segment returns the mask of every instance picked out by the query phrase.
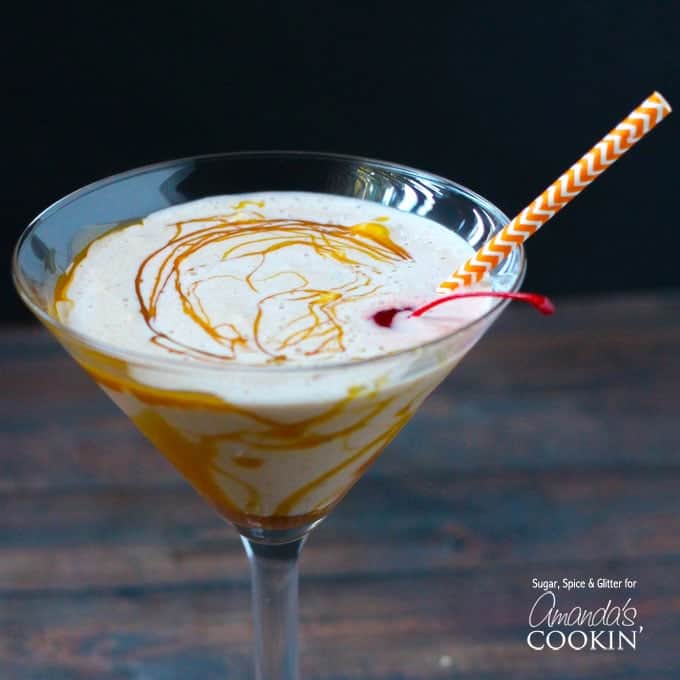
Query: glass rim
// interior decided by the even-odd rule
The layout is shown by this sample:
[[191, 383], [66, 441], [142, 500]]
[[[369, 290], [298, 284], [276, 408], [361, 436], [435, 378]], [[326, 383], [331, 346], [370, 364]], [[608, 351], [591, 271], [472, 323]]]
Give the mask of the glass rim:
[[[109, 357], [146, 368], [157, 368], [173, 371], [243, 372], [284, 374], [338, 370], [397, 359], [419, 351], [434, 348], [469, 330], [504, 309], [512, 301], [508, 299], [495, 299], [485, 312], [468, 323], [433, 339], [385, 354], [356, 359], [300, 364], [293, 366], [231, 362], [188, 361], [162, 357], [132, 350], [122, 349], [72, 329], [36, 304], [21, 280], [20, 271], [20, 251], [24, 243], [41, 221], [64, 205], [80, 198], [97, 189], [121, 180], [155, 171], [166, 167], [199, 161], [230, 159], [292, 157], [365, 163], [374, 167], [402, 172], [443, 183], [476, 202], [501, 224], [506, 224], [511, 220], [498, 207], [476, 192], [457, 182], [433, 173], [397, 163], [367, 157], [327, 152], [284, 150], [257, 150], [202, 154], [172, 159], [144, 165], [91, 182], [61, 197], [36, 215], [21, 233], [13, 250], [12, 261], [12, 279], [19, 296], [33, 314], [45, 325], [72, 339], [81, 345]], [[517, 272], [508, 291], [515, 292], [520, 289], [526, 274], [526, 255], [523, 245], [518, 245], [504, 263], [517, 256], [519, 260]]]

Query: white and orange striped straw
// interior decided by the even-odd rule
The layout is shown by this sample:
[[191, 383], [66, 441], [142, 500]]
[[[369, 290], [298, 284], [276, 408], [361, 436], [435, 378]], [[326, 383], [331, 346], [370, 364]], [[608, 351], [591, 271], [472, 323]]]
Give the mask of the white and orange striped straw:
[[438, 287], [437, 292], [449, 292], [463, 286], [468, 286], [480, 280], [510, 254], [512, 249], [525, 241], [592, 182], [671, 112], [671, 107], [660, 93], [654, 92], [626, 118], [562, 175], [490, 240], [477, 251], [473, 256]]

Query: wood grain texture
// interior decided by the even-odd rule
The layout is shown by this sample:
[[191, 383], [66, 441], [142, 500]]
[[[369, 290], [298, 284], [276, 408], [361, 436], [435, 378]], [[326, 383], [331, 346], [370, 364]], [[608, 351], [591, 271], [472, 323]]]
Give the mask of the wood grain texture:
[[[400, 680], [422, 678], [667, 680], [680, 678], [680, 515], [677, 510], [680, 485], [680, 294], [558, 303], [558, 315], [547, 320], [521, 308], [510, 309], [310, 540], [301, 560], [302, 671], [304, 678]], [[14, 328], [0, 332], [0, 369], [5, 387], [0, 397], [0, 678], [137, 680], [252, 677], [247, 564], [236, 536], [178, 477], [42, 330]], [[636, 652], [533, 652], [526, 644], [528, 614], [536, 595], [531, 578], [591, 577], [636, 578], [640, 584], [632, 595], [644, 628]], [[596, 608], [626, 592], [587, 590], [560, 595], [564, 603]]]

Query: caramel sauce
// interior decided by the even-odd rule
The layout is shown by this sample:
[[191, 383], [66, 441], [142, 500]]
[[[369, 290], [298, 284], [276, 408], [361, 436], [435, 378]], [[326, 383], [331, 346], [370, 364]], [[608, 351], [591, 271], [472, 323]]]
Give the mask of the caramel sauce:
[[232, 456], [231, 458], [232, 462], [240, 467], [248, 469], [256, 469], [262, 467], [265, 462], [263, 458], [254, 457], [250, 456], [241, 456]]
[[[350, 451], [344, 460], [302, 485], [281, 502], [271, 514], [264, 515], [261, 510], [261, 497], [257, 487], [219, 465], [219, 443], [225, 441], [241, 444], [248, 453], [230, 457], [231, 461], [244, 470], [257, 470], [267, 465], [267, 457], [309, 451], [308, 455], [315, 455], [314, 448], [324, 443], [335, 442], [342, 447], [350, 435], [371, 426], [372, 421], [394, 403], [395, 396], [381, 397], [381, 386], [352, 388], [345, 397], [320, 413], [291, 423], [283, 422], [231, 403], [207, 393], [165, 390], [138, 383], [129, 377], [119, 378], [100, 371], [89, 362], [79, 358], [83, 366], [100, 385], [110, 391], [132, 396], [145, 407], [129, 416], [137, 427], [189, 482], [203, 496], [224, 516], [237, 524], [262, 528], [289, 528], [310, 522], [327, 513], [352, 486], [408, 421], [427, 392], [414, 396], [394, 412], [390, 423], [382, 428], [368, 443]], [[221, 414], [231, 422], [233, 417], [248, 421], [240, 430], [210, 435], [191, 435], [183, 433], [158, 412], [158, 407], [208, 411]], [[315, 505], [312, 511], [304, 514], [292, 514], [296, 506], [319, 487], [365, 456], [369, 456], [354, 473], [350, 481]], [[218, 482], [221, 475], [244, 492], [245, 503], [236, 503]], [[343, 424], [334, 428], [333, 421], [342, 418]]]
[[[410, 259], [409, 253], [391, 239], [385, 216], [349, 226], [298, 219], [278, 218], [265, 219], [254, 207], [264, 207], [264, 201], [241, 201], [231, 206], [234, 212], [224, 215], [212, 215], [171, 223], [172, 234], [162, 246], [153, 250], [142, 259], [135, 276], [134, 287], [140, 314], [151, 333], [150, 342], [172, 354], [190, 356], [207, 360], [234, 360], [241, 351], [261, 353], [265, 362], [279, 364], [290, 360], [296, 351], [307, 356], [333, 355], [345, 351], [345, 331], [338, 317], [339, 310], [374, 294], [381, 286], [375, 283], [376, 270], [369, 262], [396, 262]], [[256, 309], [253, 318], [244, 322], [212, 320], [201, 296], [202, 285], [218, 279], [233, 279], [256, 295]], [[288, 248], [305, 248], [310, 254], [340, 266], [348, 272], [348, 280], [334, 289], [316, 287], [304, 271], [283, 269], [267, 277], [258, 277], [268, 258]], [[182, 314], [218, 347], [213, 351], [190, 346], [176, 336], [175, 331], [164, 328], [160, 303], [172, 296], [179, 302]], [[304, 313], [288, 322], [287, 331], [274, 338], [266, 335], [262, 325], [275, 307], [274, 302], [285, 306], [302, 305]], [[191, 264], [191, 259], [204, 248], [223, 248], [221, 258], [226, 273], [202, 277]], [[69, 269], [60, 277], [55, 287], [54, 302], [76, 304], [67, 295], [76, 272], [99, 236], [75, 257]], [[285, 275], [290, 279], [281, 290], [268, 294], [261, 290], [274, 280]], [[246, 274], [237, 274], [227, 265], [242, 259], [252, 264]]]
[[[307, 495], [367, 454], [371, 456], [362, 466], [361, 471], [371, 463], [411, 417], [414, 402], [419, 402], [422, 396], [416, 397], [395, 412], [393, 422], [366, 444], [348, 454], [345, 460], [303, 485], [279, 504], [270, 516], [261, 515], [261, 500], [257, 487], [219, 466], [219, 443], [225, 441], [240, 444], [248, 451], [247, 455], [231, 456], [231, 461], [243, 469], [258, 469], [265, 465], [267, 456], [309, 451], [309, 455], [314, 455], [313, 449], [322, 444], [341, 441], [369, 426], [373, 420], [394, 402], [394, 396], [380, 398], [379, 385], [370, 390], [363, 387], [352, 388], [344, 399], [339, 400], [319, 414], [289, 423], [266, 417], [254, 410], [249, 410], [204, 393], [164, 390], [126, 380], [120, 381], [86, 366], [87, 370], [98, 383], [109, 390], [133, 396], [146, 407], [130, 417], [138, 428], [167, 458], [185, 478], [225, 516], [234, 522], [265, 528], [292, 526], [286, 518]], [[213, 435], [186, 436], [157, 412], [159, 406], [186, 409], [200, 409], [248, 419], [243, 429]], [[241, 488], [247, 496], [245, 506], [235, 503], [217, 482], [220, 474]], [[317, 517], [327, 512], [358, 478], [356, 473], [351, 483], [314, 508], [313, 515]], [[333, 428], [333, 421], [341, 418], [344, 425]], [[320, 431], [322, 425], [329, 429]]]
[[274, 512], [274, 516], [285, 516], [290, 514], [294, 507], [310, 493], [323, 483], [331, 479], [340, 472], [365, 455], [370, 452], [372, 457], [364, 464], [367, 468], [403, 427], [409, 419], [409, 415], [402, 415], [384, 431], [343, 461], [316, 478], [301, 487], [295, 492], [279, 503]]

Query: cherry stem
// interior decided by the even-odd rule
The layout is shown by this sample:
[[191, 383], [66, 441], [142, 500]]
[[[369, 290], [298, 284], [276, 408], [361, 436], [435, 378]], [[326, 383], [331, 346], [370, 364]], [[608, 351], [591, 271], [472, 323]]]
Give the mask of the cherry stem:
[[525, 302], [533, 306], [536, 310], [545, 315], [554, 314], [555, 308], [549, 297], [533, 293], [515, 293], [492, 291], [469, 291], [450, 294], [427, 303], [414, 310], [409, 316], [419, 317], [434, 308], [449, 301], [466, 298], [481, 297], [489, 297], [509, 299]]

